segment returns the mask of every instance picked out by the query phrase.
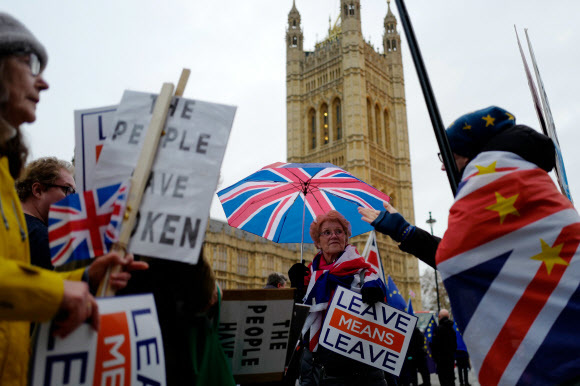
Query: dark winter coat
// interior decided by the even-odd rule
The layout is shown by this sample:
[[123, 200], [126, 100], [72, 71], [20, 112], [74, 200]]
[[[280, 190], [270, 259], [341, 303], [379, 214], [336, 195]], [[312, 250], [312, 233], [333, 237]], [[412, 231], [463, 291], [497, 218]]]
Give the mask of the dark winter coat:
[[453, 327], [453, 321], [446, 317], [439, 320], [439, 324], [435, 330], [432, 342], [433, 355], [436, 362], [449, 361], [454, 362], [455, 354], [457, 348], [456, 333]]

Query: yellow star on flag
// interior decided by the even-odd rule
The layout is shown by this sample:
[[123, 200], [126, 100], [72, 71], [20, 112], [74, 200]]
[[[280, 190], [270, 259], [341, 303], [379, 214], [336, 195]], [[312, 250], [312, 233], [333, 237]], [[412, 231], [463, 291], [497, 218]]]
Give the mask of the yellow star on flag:
[[493, 163], [487, 166], [475, 165], [478, 170], [478, 175], [489, 174], [495, 173], [496, 171], [496, 165], [497, 161], [494, 161]]
[[464, 128], [463, 126], [463, 130], [469, 130], [473, 127], [472, 126], [468, 125], [466, 121]]
[[570, 264], [559, 256], [564, 244], [563, 243], [556, 246], [552, 247], [548, 244], [542, 239], [540, 239], [541, 243], [542, 252], [538, 254], [531, 257], [531, 259], [540, 261], [544, 263], [546, 267], [548, 274], [550, 274], [555, 264], [565, 265], [566, 266]]
[[493, 126], [494, 124], [495, 118], [491, 117], [489, 114], [485, 117], [482, 117], [482, 119], [486, 121], [486, 126], [484, 127]]
[[515, 117], [511, 114], [507, 112], [505, 114], [507, 115], [509, 120], [515, 120]]
[[508, 214], [511, 214], [519, 216], [519, 212], [517, 210], [514, 206], [514, 204], [517, 199], [519, 194], [506, 198], [505, 198], [499, 193], [495, 191], [496, 203], [485, 208], [489, 210], [497, 211], [500, 217], [500, 224], [502, 224]]

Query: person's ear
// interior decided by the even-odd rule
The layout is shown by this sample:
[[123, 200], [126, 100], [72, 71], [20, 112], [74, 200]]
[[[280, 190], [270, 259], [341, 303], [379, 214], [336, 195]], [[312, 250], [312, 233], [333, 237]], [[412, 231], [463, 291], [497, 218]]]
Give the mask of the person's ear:
[[39, 198], [41, 198], [40, 197], [44, 190], [43, 184], [40, 183], [40, 182], [36, 182], [32, 184], [31, 188], [31, 192], [34, 197]]

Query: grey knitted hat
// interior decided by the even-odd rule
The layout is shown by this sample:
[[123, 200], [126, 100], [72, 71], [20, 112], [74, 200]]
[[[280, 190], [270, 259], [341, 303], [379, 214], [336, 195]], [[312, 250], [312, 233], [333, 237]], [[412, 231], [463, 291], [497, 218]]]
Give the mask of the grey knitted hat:
[[38, 57], [41, 63], [41, 68], [44, 69], [47, 63], [48, 57], [45, 48], [23, 24], [7, 13], [0, 12], [0, 56], [13, 53], [20, 52], [35, 53]]

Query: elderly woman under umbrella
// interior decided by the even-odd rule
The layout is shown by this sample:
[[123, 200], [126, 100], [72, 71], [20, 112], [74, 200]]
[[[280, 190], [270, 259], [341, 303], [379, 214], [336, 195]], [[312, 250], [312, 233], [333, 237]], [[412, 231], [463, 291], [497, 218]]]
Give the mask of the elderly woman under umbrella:
[[304, 349], [301, 367], [301, 385], [311, 385], [315, 384], [328, 385], [338, 384], [343, 385], [355, 384], [376, 385], [387, 385], [381, 370], [350, 359], [326, 349], [318, 344], [322, 323], [332, 296], [338, 285], [348, 288], [362, 295], [363, 302], [373, 304], [385, 298], [386, 288], [374, 270], [348, 241], [351, 234], [350, 223], [338, 212], [333, 210], [325, 214], [317, 216], [310, 228], [310, 235], [319, 251], [308, 268], [302, 263], [295, 264], [289, 271], [292, 286], [306, 292], [304, 303], [312, 306], [303, 328], [302, 333]]

